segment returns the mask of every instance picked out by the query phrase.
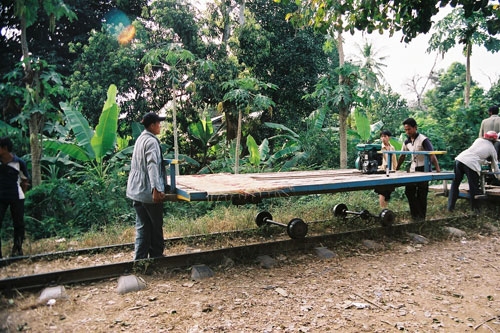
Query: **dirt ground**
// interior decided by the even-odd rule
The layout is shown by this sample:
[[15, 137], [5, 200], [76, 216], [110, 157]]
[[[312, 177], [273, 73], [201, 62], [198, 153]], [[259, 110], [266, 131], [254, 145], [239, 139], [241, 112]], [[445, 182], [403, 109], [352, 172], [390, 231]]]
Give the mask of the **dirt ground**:
[[117, 279], [83, 285], [66, 286], [68, 298], [51, 305], [36, 305], [39, 293], [20, 292], [14, 299], [1, 298], [0, 323], [6, 331], [59, 332], [300, 332], [393, 332], [398, 331], [421, 332], [500, 332], [500, 238], [498, 234], [486, 236], [476, 235], [466, 238], [433, 242], [427, 245], [390, 241], [383, 244], [385, 249], [377, 252], [357, 247], [332, 259], [322, 260], [313, 253], [297, 253], [278, 256], [278, 266], [270, 269], [261, 268], [256, 264], [226, 268], [214, 267], [215, 276], [198, 282], [190, 281], [190, 271], [172, 272], [160, 272], [143, 277], [148, 286], [145, 290], [121, 295], [116, 292]]

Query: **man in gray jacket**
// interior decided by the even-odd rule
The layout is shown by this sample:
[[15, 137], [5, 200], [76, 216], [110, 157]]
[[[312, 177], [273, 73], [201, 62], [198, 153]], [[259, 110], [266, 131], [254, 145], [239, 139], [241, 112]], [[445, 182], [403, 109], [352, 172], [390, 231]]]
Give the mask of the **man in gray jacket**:
[[500, 118], [498, 114], [499, 112], [499, 107], [496, 105], [494, 105], [489, 108], [488, 112], [489, 114], [489, 118], [487, 118], [482, 121], [479, 133], [479, 138], [483, 138], [485, 134], [489, 131], [494, 131], [499, 134], [500, 130]]
[[151, 257], [159, 257], [163, 255], [164, 245], [163, 231], [162, 227], [163, 223], [163, 201], [165, 197], [166, 175], [160, 143], [156, 135], [160, 134], [161, 128], [161, 121], [165, 120], [165, 117], [160, 117], [156, 114], [151, 112], [145, 115], [142, 120], [145, 129], [137, 139], [132, 156], [131, 167], [127, 185], [127, 197], [133, 200], [133, 206], [136, 211], [136, 223], [135, 260]]

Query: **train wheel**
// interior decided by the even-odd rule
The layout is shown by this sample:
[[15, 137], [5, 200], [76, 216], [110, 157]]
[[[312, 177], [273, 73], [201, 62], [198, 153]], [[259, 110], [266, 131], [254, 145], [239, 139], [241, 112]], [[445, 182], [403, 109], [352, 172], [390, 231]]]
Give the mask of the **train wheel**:
[[290, 238], [295, 239], [303, 239], [307, 234], [308, 230], [308, 226], [302, 219], [298, 218], [294, 218], [288, 223], [287, 228], [287, 232]]
[[344, 204], [338, 204], [334, 207], [333, 212], [335, 217], [343, 217], [347, 216], [347, 206]]
[[272, 220], [272, 216], [269, 212], [265, 211], [263, 211], [258, 213], [255, 219], [256, 224], [260, 227], [267, 223], [266, 222], [266, 220]]
[[392, 211], [388, 209], [383, 209], [385, 210], [382, 210], [379, 216], [381, 224], [384, 227], [388, 227], [392, 225], [394, 223], [395, 219], [395, 215]]

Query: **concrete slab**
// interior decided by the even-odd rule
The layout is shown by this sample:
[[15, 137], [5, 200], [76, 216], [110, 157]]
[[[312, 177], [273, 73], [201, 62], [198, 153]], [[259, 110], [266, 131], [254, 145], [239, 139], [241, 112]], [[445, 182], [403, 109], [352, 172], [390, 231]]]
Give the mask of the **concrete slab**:
[[257, 261], [258, 261], [260, 266], [264, 268], [269, 269], [274, 267], [277, 265], [277, 261], [271, 257], [267, 255], [257, 256]]
[[43, 289], [39, 298], [39, 303], [44, 303], [51, 299], [63, 299], [68, 297], [64, 286], [57, 286], [53, 287], [50, 287]]
[[214, 276], [214, 272], [208, 266], [204, 265], [194, 265], [193, 267], [192, 265], [191, 275], [191, 279], [196, 281], [208, 278]]
[[121, 276], [118, 281], [117, 292], [120, 294], [142, 290], [146, 288], [146, 284], [144, 280], [141, 278], [134, 275], [128, 275], [126, 276]]
[[328, 259], [336, 257], [336, 254], [332, 251], [325, 247], [317, 247], [314, 249], [318, 257], [322, 259]]

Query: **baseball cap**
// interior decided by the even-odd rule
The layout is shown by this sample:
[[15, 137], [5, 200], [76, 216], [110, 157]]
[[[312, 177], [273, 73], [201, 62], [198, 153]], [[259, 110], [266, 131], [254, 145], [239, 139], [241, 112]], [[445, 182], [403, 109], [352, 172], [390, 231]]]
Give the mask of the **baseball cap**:
[[497, 140], [498, 136], [496, 132], [494, 131], [489, 131], [485, 133], [484, 136], [485, 139], [493, 140]]
[[142, 119], [141, 122], [144, 126], [146, 128], [148, 127], [152, 124], [161, 121], [163, 121], [167, 118], [165, 117], [161, 117], [156, 114], [157, 113], [151, 112], [146, 114], [145, 114]]

